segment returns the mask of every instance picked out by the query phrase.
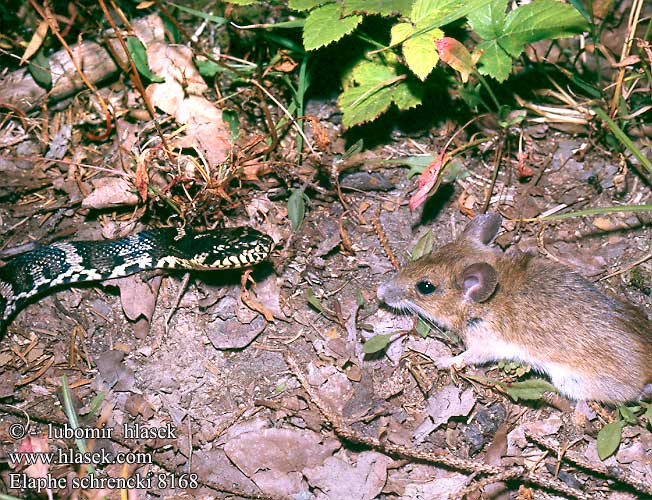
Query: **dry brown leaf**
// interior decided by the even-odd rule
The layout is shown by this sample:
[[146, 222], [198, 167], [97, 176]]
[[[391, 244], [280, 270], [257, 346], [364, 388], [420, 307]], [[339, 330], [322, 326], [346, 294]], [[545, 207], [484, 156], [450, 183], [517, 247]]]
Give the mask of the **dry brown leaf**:
[[42, 44], [47, 34], [49, 27], [47, 20], [42, 20], [34, 34], [31, 39], [21, 59], [19, 64], [22, 65], [28, 60], [38, 51]]
[[195, 66], [191, 49], [181, 46], [172, 46], [162, 43], [154, 43], [147, 47], [148, 62], [151, 70], [165, 79], [165, 83], [155, 83], [148, 86], [146, 90], [147, 96], [152, 104], [175, 118], [178, 123], [187, 126], [183, 134], [177, 135], [172, 142], [175, 147], [186, 148], [196, 148], [204, 157], [210, 166], [216, 166], [225, 161], [231, 148], [229, 128], [222, 120], [222, 112], [215, 105], [202, 96], [209, 89]]
[[130, 206], [137, 205], [139, 201], [138, 195], [133, 192], [134, 188], [128, 181], [120, 177], [106, 177], [93, 180], [93, 191], [82, 200], [82, 208], [91, 208], [98, 209], [111, 208], [119, 206]]

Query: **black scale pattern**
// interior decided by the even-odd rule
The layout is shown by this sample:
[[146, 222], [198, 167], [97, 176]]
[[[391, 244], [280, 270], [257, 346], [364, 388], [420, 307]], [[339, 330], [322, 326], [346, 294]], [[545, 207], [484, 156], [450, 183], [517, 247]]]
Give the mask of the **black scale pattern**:
[[[124, 276], [155, 267], [195, 269], [218, 269], [242, 267], [259, 263], [268, 256], [273, 246], [273, 240], [267, 235], [248, 227], [222, 229], [205, 233], [195, 233], [174, 228], [164, 228], [145, 231], [129, 237], [110, 241], [84, 241], [61, 243], [42, 247], [18, 256], [0, 269], [0, 332], [4, 329], [15, 313], [21, 309], [30, 298], [53, 287], [73, 282], [95, 281], [120, 276]], [[156, 264], [163, 259], [168, 259], [161, 266]], [[203, 257], [200, 264], [195, 261], [199, 256]], [[239, 259], [236, 264], [228, 257]]]

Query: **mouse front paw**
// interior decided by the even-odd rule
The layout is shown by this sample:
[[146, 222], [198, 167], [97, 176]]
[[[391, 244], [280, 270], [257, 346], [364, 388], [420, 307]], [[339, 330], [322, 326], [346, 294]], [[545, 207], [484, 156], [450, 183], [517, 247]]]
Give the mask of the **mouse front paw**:
[[445, 356], [438, 358], [434, 360], [435, 364], [438, 369], [448, 369], [452, 368], [459, 369], [464, 368], [465, 364], [463, 357], [461, 356]]

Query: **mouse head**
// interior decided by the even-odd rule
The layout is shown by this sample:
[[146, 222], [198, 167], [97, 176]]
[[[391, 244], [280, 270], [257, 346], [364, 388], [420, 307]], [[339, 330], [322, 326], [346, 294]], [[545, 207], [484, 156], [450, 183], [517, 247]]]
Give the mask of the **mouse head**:
[[498, 287], [498, 275], [494, 267], [500, 251], [490, 246], [499, 230], [503, 218], [497, 214], [478, 215], [470, 221], [456, 240], [415, 261], [409, 263], [390, 280], [379, 287], [377, 293], [379, 298], [391, 307], [414, 312], [446, 328], [462, 328], [478, 306], [490, 300]]

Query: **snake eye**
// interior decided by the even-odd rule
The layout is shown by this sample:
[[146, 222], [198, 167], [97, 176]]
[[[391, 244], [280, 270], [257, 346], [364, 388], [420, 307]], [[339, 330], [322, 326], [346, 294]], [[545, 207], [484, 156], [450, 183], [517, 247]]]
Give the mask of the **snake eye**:
[[436, 290], [436, 286], [434, 285], [429, 281], [425, 280], [421, 280], [416, 283], [415, 287], [418, 292], [422, 295], [429, 295], [435, 292]]

